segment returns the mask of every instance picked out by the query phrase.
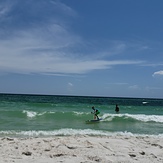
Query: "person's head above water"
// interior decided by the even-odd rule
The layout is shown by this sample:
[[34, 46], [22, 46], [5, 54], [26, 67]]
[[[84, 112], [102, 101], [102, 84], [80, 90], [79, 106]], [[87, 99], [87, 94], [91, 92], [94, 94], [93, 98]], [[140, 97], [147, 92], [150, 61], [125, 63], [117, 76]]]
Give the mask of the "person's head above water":
[[95, 110], [94, 106], [92, 106], [92, 109]]

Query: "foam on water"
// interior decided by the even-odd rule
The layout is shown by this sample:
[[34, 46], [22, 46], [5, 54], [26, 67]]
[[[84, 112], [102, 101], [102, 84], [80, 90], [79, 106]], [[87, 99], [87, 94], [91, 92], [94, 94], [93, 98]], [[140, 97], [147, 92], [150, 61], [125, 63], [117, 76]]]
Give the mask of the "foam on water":
[[24, 113], [28, 116], [26, 117], [33, 118], [37, 116], [41, 116], [47, 114], [52, 114], [56, 113], [51, 111], [50, 112], [46, 112], [46, 111], [38, 113], [38, 112], [33, 111], [23, 110], [23, 114]]
[[150, 121], [163, 123], [163, 116], [159, 115], [149, 115], [139, 114], [135, 115], [129, 114], [124, 114], [128, 117], [130, 117], [140, 121], [147, 122], [149, 122]]
[[134, 134], [130, 132], [124, 131], [126, 132], [114, 132], [104, 131], [88, 129], [80, 130], [82, 129], [74, 129], [69, 128], [65, 129], [61, 129], [52, 131], [33, 131], [35, 130], [29, 131], [0, 131], [0, 137], [8, 136], [15, 137], [13, 136], [24, 137], [43, 137], [60, 136], [78, 136], [82, 135], [95, 136], [123, 136], [128, 137], [137, 136], [150, 137], [154, 137], [163, 138], [163, 134], [154, 135], [140, 134]]
[[37, 112], [32, 111], [28, 111], [24, 110], [23, 113], [27, 114], [27, 117], [33, 118], [34, 117], [37, 115]]
[[149, 122], [153, 121], [154, 122], [163, 123], [163, 116], [161, 115], [153, 115], [137, 114], [104, 114], [102, 117], [104, 120], [111, 121], [115, 118], [117, 117], [125, 119], [130, 118], [140, 121], [145, 122]]

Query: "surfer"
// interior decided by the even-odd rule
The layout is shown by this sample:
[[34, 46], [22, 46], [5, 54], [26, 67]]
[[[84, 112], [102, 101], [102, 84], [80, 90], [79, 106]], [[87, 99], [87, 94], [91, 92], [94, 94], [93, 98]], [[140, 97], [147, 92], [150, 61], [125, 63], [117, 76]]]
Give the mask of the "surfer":
[[92, 106], [93, 112], [92, 112], [94, 115], [94, 119], [97, 120], [95, 119], [99, 120], [98, 114], [100, 114], [100, 111], [99, 110], [94, 108], [94, 106]]
[[115, 109], [116, 113], [119, 113], [119, 108], [117, 104], [116, 105]]

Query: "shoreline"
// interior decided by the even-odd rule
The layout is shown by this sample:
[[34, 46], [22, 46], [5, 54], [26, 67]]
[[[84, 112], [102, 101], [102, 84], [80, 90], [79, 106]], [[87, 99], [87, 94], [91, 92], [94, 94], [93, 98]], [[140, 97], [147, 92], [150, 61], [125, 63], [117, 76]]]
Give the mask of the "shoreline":
[[146, 162], [151, 163], [155, 162], [156, 163], [163, 162], [163, 137], [141, 136], [125, 136], [119, 135], [115, 136], [95, 136], [82, 135], [78, 136], [64, 136], [42, 137], [15, 138], [11, 137], [0, 137], [0, 157], [1, 163], [9, 162], [24, 163], [32, 162], [33, 163], [51, 163], [55, 162], [76, 163], [91, 163], [96, 162], [117, 163], [121, 162], [122, 163], [133, 163]]

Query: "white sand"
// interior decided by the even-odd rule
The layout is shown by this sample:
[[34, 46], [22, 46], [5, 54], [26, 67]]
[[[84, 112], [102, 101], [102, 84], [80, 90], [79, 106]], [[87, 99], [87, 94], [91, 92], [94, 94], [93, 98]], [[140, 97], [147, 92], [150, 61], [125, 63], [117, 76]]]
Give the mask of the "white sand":
[[104, 163], [163, 163], [163, 138], [145, 137], [141, 137], [113, 136], [106, 137], [104, 136], [100, 137], [100, 136], [96, 137], [84, 136], [67, 136], [65, 137], [41, 138], [23, 138], [25, 139], [17, 138], [0, 138], [0, 163], [6, 163], [10, 162], [21, 163], [55, 163], [59, 162], [68, 163], [93, 163], [97, 162]]

